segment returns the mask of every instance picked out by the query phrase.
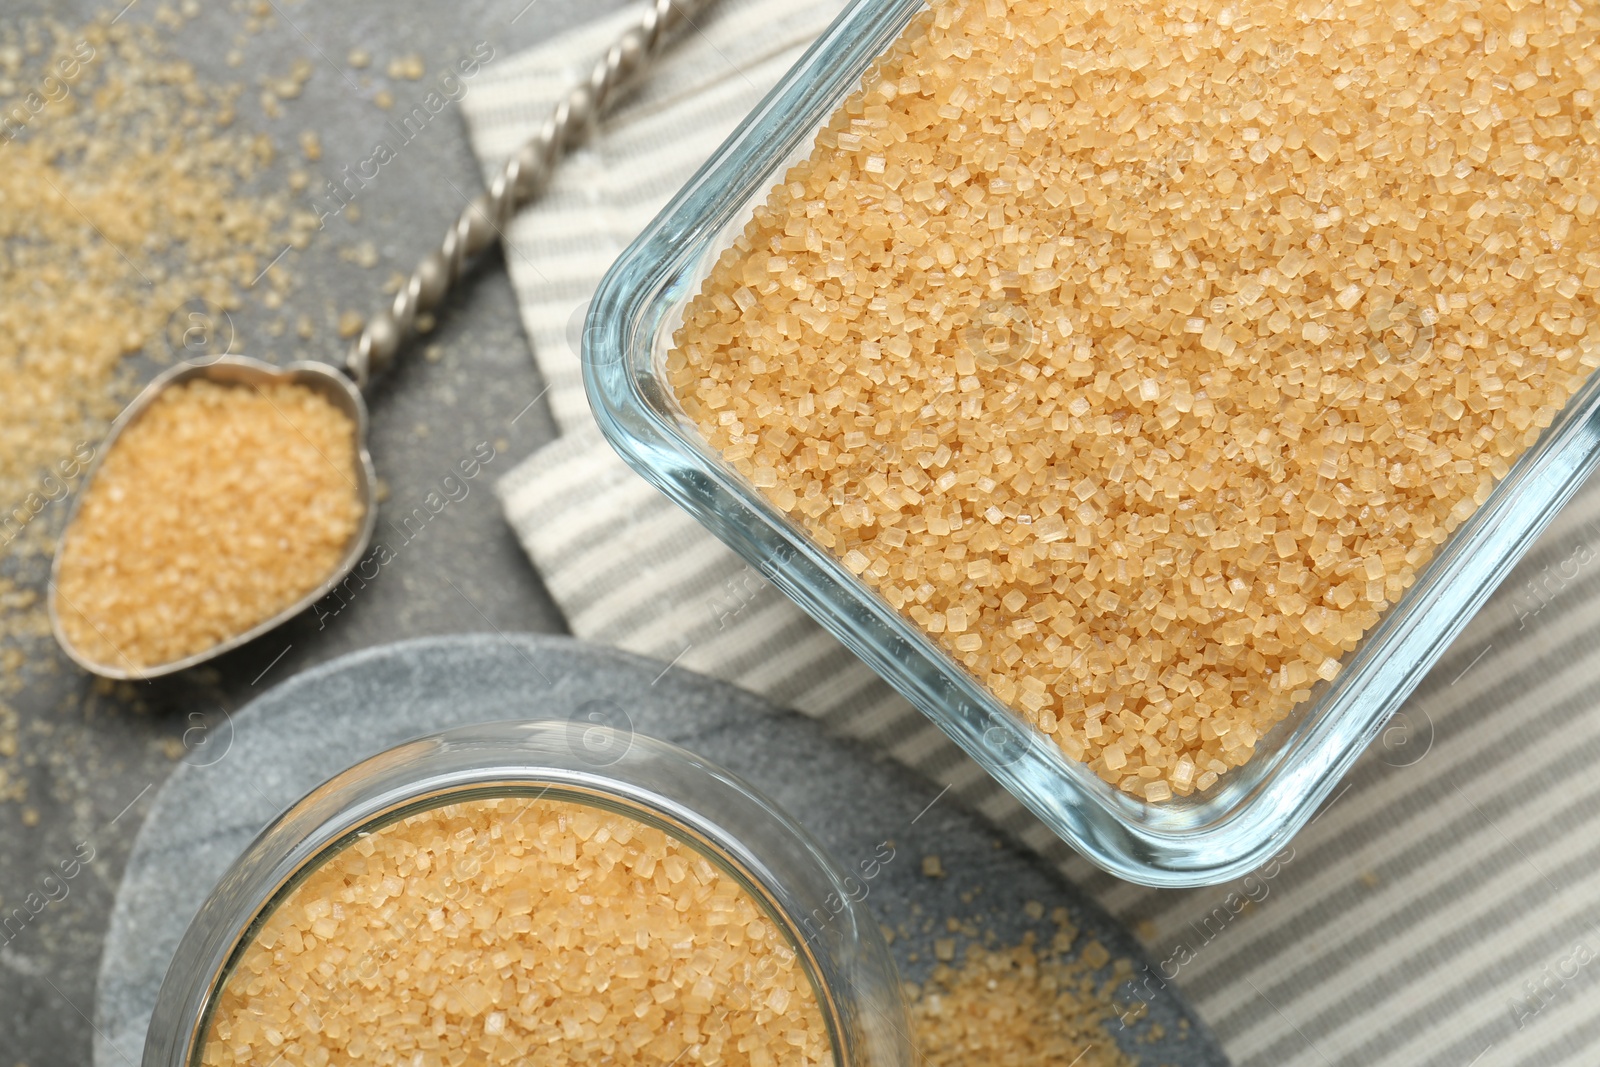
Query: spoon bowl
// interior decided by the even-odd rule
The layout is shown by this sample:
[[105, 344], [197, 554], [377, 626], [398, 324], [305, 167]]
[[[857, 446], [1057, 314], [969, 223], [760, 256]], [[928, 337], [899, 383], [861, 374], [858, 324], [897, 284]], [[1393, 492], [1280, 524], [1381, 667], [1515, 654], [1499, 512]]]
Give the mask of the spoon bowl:
[[[60, 647], [78, 665], [95, 674], [115, 680], [143, 680], [170, 674], [208, 661], [250, 641], [307, 609], [341, 582], [364, 555], [375, 528], [375, 472], [366, 444], [368, 417], [365, 401], [355, 384], [335, 367], [321, 362], [301, 361], [280, 367], [248, 357], [230, 355], [176, 364], [153, 379], [123, 410], [113, 422], [73, 499], [62, 535], [58, 538], [50, 572], [48, 611], [52, 631]], [[267, 384], [295, 384], [316, 392], [349, 418], [354, 429], [352, 445], [356, 458], [357, 496], [363, 513], [337, 564], [318, 586], [274, 615], [204, 650], [167, 663], [140, 665], [123, 656], [120, 663], [98, 662], [73, 645], [63, 627], [60, 615], [71, 606], [61, 603], [59, 576], [68, 535], [104, 460], [115, 449], [120, 435], [141, 418], [158, 396], [167, 388], [197, 379], [233, 386], [259, 386]]]

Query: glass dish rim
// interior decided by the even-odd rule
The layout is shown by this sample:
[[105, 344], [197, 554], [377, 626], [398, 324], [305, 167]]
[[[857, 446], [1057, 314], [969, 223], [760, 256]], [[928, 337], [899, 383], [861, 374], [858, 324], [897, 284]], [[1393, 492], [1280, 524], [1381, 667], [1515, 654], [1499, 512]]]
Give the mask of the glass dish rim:
[[583, 332], [582, 375], [600, 432], [629, 465], [751, 563], [925, 714], [1060, 837], [1108, 872], [1135, 883], [1172, 888], [1222, 883], [1262, 866], [1308, 822], [1354, 762], [1600, 459], [1600, 374], [1591, 377], [1479, 508], [1446, 539], [1411, 587], [1341, 664], [1341, 671], [1258, 742], [1256, 755], [1199, 799], [1151, 804], [1112, 789], [999, 702], [930, 638], [888, 605], [721, 460], [685, 421], [659, 376], [659, 339], [699, 281], [684, 290], [683, 277], [708, 259], [753, 199], [762, 199], [777, 177], [905, 24], [926, 6], [924, 0], [851, 0], [835, 21], [612, 265], [595, 294]]

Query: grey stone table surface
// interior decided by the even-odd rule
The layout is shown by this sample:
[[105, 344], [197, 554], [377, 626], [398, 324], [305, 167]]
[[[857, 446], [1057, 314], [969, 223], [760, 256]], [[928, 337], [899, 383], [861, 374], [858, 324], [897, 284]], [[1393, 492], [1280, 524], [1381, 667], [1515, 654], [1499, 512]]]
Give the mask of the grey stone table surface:
[[[23, 784], [24, 797], [0, 804], [0, 912], [19, 906], [59, 864], [92, 849], [94, 857], [23, 930], [0, 936], [0, 1067], [80, 1066], [90, 1060], [95, 977], [111, 904], [132, 843], [159, 785], [205, 735], [191, 716], [213, 717], [299, 671], [337, 655], [409, 636], [477, 630], [561, 632], [565, 625], [500, 515], [489, 483], [554, 435], [544, 403], [528, 406], [542, 391], [500, 259], [492, 256], [440, 317], [431, 360], [415, 348], [371, 396], [374, 460], [390, 491], [379, 523], [407, 514], [481, 441], [497, 452], [464, 501], [452, 504], [335, 617], [307, 615], [207, 667], [150, 684], [102, 687], [66, 661], [46, 638], [24, 645], [24, 664], [4, 700], [18, 717], [18, 752], [0, 752], [0, 765]], [[623, 6], [621, 0], [393, 0], [381, 4], [308, 0], [231, 0], [208, 4], [179, 30], [158, 21], [159, 0], [136, 0], [122, 19], [158, 27], [170, 54], [189, 60], [212, 85], [242, 84], [239, 124], [269, 133], [281, 150], [264, 181], [282, 191], [291, 167], [305, 167], [315, 188], [367, 154], [392, 115], [374, 102], [384, 88], [405, 108], [422, 97], [439, 71], [485, 41], [501, 59], [581, 20]], [[281, 310], [248, 301], [233, 315], [243, 351], [275, 358], [338, 358], [342, 350], [330, 326], [340, 310], [372, 310], [391, 271], [405, 271], [434, 244], [462, 204], [452, 185], [471, 193], [481, 182], [457, 108], [451, 104], [364, 193], [360, 221], [337, 220], [274, 269], [291, 271], [297, 283]], [[72, 26], [123, 7], [123, 0], [0, 0], [0, 32], [44, 15]], [[312, 78], [276, 119], [261, 113], [259, 86], [303, 59], [313, 64]], [[43, 590], [45, 560], [7, 558], [0, 549], [0, 575], [25, 591]], [[268, 325], [304, 313], [317, 320], [316, 340], [273, 339]], [[386, 63], [415, 53], [428, 71], [421, 81], [388, 79]], [[307, 164], [294, 148], [302, 130], [320, 135], [323, 159]], [[370, 270], [348, 261], [352, 247], [371, 241], [380, 259]], [[372, 54], [371, 67], [351, 70], [345, 58], [357, 46]], [[57, 506], [38, 521], [59, 524], [64, 508]], [[238, 69], [225, 60], [235, 47], [243, 54]], [[159, 368], [135, 361], [147, 377]]]
[[[113, 910], [100, 975], [95, 1018], [95, 1067], [125, 1067], [138, 1062], [158, 988], [181, 935], [211, 889], [259, 831], [304, 794], [344, 768], [413, 737], [463, 725], [515, 718], [608, 724], [623, 734], [672, 741], [741, 776], [801, 822], [845, 868], [854, 870], [862, 857], [888, 857], [864, 885], [864, 903], [876, 921], [896, 932], [891, 948], [904, 977], [926, 981], [950, 918], [1003, 945], [1016, 944], [1030, 931], [1047, 943], [1056, 926], [1050, 918], [1029, 919], [1028, 902], [1065, 910], [1080, 931], [1071, 952], [1097, 941], [1115, 958], [1140, 959], [1135, 939], [1035, 857], [998, 838], [994, 830], [924, 779], [849, 742], [827, 737], [817, 723], [775, 708], [741, 689], [664, 664], [567, 638], [487, 633], [417, 639], [351, 654], [285, 681], [236, 713], [208, 720], [205, 736], [151, 801]], [[1227, 1063], [1213, 1039], [1172, 990], [1146, 981], [1141, 990], [1149, 1012], [1126, 1027], [1113, 1021], [1107, 1030], [1137, 1064], [1206, 1067]], [[929, 877], [922, 862], [936, 856], [942, 873]]]

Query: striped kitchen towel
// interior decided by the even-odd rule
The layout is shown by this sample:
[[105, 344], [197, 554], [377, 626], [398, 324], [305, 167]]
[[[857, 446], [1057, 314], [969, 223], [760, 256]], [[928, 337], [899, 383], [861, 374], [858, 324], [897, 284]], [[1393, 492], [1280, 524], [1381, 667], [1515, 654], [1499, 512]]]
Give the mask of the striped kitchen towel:
[[[1163, 973], [1184, 988], [1241, 1067], [1576, 1065], [1600, 1063], [1600, 885], [1590, 875], [1600, 864], [1600, 654], [1600, 487], [1585, 489], [1466, 633], [1310, 827], [1272, 865], [1233, 885], [1190, 891], [1156, 891], [1113, 880], [1071, 853], [897, 695], [733, 553], [628, 469], [599, 436], [583, 395], [576, 346], [583, 310], [606, 268], [839, 10], [839, 0], [719, 0], [559, 170], [547, 194], [509, 227], [507, 261], [561, 437], [514, 470], [499, 485], [506, 513], [576, 634], [730, 680], [824, 720], [937, 778], [1054, 861], [1140, 934]], [[486, 70], [463, 103], [486, 172], [504, 160], [637, 12], [624, 9]]]

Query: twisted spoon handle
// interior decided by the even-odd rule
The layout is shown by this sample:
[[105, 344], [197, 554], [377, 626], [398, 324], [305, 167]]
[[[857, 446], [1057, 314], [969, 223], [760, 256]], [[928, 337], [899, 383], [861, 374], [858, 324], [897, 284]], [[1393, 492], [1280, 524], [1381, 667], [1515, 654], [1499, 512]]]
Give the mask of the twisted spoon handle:
[[414, 333], [418, 316], [439, 306], [447, 292], [460, 279], [469, 262], [496, 242], [514, 213], [538, 194], [565, 150], [579, 144], [619, 92], [659, 54], [669, 36], [709, 4], [711, 0], [651, 0], [640, 21], [614, 42], [586, 79], [573, 87], [553, 110], [537, 134], [524, 143], [497, 174], [486, 191], [473, 199], [451, 226], [440, 246], [423, 258], [389, 306], [369, 320], [347, 358], [346, 371], [361, 389], [391, 365], [400, 346]]

